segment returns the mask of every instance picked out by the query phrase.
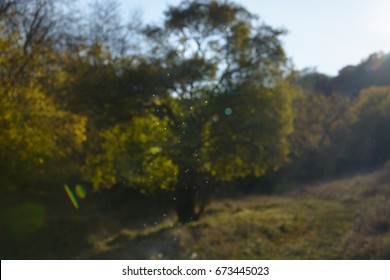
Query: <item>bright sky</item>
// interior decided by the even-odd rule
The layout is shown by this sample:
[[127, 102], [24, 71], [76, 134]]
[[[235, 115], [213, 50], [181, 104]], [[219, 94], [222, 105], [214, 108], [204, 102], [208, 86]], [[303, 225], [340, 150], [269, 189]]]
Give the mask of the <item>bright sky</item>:
[[[335, 76], [341, 68], [349, 64], [358, 64], [372, 53], [382, 51], [386, 53], [390, 52], [390, 0], [236, 0], [235, 2], [241, 4], [251, 12], [260, 16], [263, 21], [271, 26], [286, 28], [289, 32], [283, 39], [285, 50], [297, 69], [302, 69], [306, 67], [316, 67], [319, 72]], [[123, 16], [128, 16], [133, 9], [142, 11], [144, 21], [148, 23], [157, 23], [163, 19], [163, 11], [167, 9], [167, 4], [172, 5], [180, 4], [180, 0], [117, 0], [122, 6]], [[94, 2], [94, 0], [79, 0], [83, 2]]]

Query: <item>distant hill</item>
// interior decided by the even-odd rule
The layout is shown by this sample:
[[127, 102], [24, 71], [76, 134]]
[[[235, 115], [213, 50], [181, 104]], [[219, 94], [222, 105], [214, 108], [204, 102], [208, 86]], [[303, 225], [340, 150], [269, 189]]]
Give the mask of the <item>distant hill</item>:
[[345, 96], [353, 97], [357, 96], [360, 90], [372, 86], [381, 86], [390, 85], [390, 54], [374, 53], [357, 65], [350, 65], [346, 66], [340, 70], [337, 76], [333, 77], [311, 70], [302, 71], [296, 80], [297, 84], [306, 90], [328, 95], [335, 93]]

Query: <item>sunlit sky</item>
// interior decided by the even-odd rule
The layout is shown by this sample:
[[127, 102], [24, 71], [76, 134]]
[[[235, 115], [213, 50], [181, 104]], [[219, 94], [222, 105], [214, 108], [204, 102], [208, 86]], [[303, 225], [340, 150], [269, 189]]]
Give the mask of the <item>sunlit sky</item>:
[[[390, 51], [390, 0], [235, 0], [253, 13], [259, 15], [262, 21], [275, 27], [282, 27], [288, 30], [288, 34], [282, 38], [287, 54], [297, 69], [302, 69], [308, 67], [314, 67], [320, 72], [330, 75], [336, 75], [341, 68], [350, 64], [358, 64], [372, 53], [382, 51], [386, 53]], [[133, 10], [141, 11], [144, 22], [149, 23], [157, 23], [163, 20], [163, 11], [170, 5], [175, 5], [181, 2], [180, 0], [117, 0], [121, 5], [122, 15], [124, 19], [130, 15]], [[94, 3], [96, 0], [80, 0], [80, 2], [87, 2]]]

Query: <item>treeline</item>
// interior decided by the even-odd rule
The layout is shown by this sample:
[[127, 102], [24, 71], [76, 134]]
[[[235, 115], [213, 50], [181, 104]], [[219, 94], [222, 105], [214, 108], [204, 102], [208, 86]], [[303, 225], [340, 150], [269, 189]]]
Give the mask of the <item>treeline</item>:
[[356, 98], [363, 89], [374, 86], [390, 86], [390, 78], [389, 74], [390, 68], [390, 54], [378, 53], [374, 53], [357, 65], [350, 65], [346, 66], [340, 70], [337, 76], [333, 77], [320, 73], [319, 73], [314, 69], [309, 68], [302, 71], [296, 79], [296, 84], [308, 91], [312, 91], [328, 95], [336, 94], [349, 97]]
[[[230, 1], [185, 1], [166, 10], [164, 22], [159, 25], [147, 25], [133, 18], [127, 23], [121, 21], [118, 6], [113, 2], [101, 2], [86, 15], [76, 10], [70, 1], [26, 0], [7, 0], [0, 2], [0, 187], [5, 210], [41, 194], [54, 201], [57, 196], [64, 196], [66, 191], [75, 207], [79, 207], [77, 200], [84, 197], [87, 186], [96, 191], [127, 186], [146, 196], [155, 192], [169, 194], [179, 220], [184, 223], [199, 218], [213, 190], [219, 183], [228, 184], [241, 179], [275, 176], [297, 180], [307, 180], [385, 163], [390, 157], [389, 141], [390, 87], [386, 87], [388, 56], [375, 56], [379, 64], [365, 62], [358, 66], [344, 69], [337, 78], [331, 78], [315, 73], [299, 76], [289, 64], [280, 40], [285, 31], [265, 24], [243, 7]], [[365, 71], [366, 64], [375, 65], [374, 72]]]
[[382, 53], [377, 53], [371, 55], [356, 66], [347, 66], [340, 70], [336, 77], [330, 77], [314, 71], [304, 71], [298, 74], [293, 83], [300, 88], [301, 94], [295, 101], [296, 116], [295, 121], [296, 135], [301, 146], [295, 149], [300, 154], [298, 164], [292, 169], [303, 176], [312, 179], [330, 176], [358, 170], [369, 170], [385, 163], [390, 157], [390, 151], [388, 146], [390, 139], [389, 119], [390, 115], [390, 78], [389, 74], [390, 56]]

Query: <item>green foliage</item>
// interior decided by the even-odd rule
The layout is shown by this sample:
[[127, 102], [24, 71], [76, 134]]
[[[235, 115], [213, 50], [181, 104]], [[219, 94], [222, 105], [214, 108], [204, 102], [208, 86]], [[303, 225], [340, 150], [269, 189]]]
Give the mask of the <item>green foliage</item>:
[[170, 144], [173, 138], [168, 129], [168, 119], [160, 119], [152, 115], [147, 115], [143, 117], [136, 117], [126, 124], [119, 124], [100, 132], [92, 153], [87, 157], [84, 169], [85, 176], [87, 180], [91, 181], [96, 189], [104, 187], [108, 188], [114, 185], [123, 183], [140, 189], [145, 192], [150, 192], [157, 189], [168, 189], [176, 182], [177, 167], [168, 156], [166, 151]]
[[[71, 111], [88, 117], [88, 147], [83, 170], [85, 177], [97, 189], [123, 184], [148, 192], [163, 189], [176, 190], [178, 203], [194, 209], [189, 211], [189, 218], [194, 218], [195, 197], [208, 177], [230, 181], [240, 177], [265, 175], [268, 170], [277, 170], [286, 160], [289, 153], [288, 136], [292, 130], [289, 87], [284, 81], [288, 71], [286, 58], [278, 37], [284, 32], [259, 23], [256, 17], [235, 3], [214, 1], [184, 1], [176, 7], [169, 7], [163, 27], [146, 27], [144, 32], [153, 51], [149, 56], [117, 56], [106, 43], [96, 39], [92, 45], [87, 45], [76, 55], [65, 56], [66, 79], [58, 99]], [[191, 193], [185, 194], [189, 184], [193, 185]]]
[[365, 120], [373, 124], [376, 120], [374, 119], [388, 119], [390, 115], [390, 87], [371, 87], [364, 90], [360, 93], [359, 97], [356, 102], [354, 110], [358, 111], [358, 118], [361, 120]]
[[311, 92], [301, 92], [294, 99], [294, 112], [295, 118], [294, 122], [295, 130], [290, 139], [293, 147], [292, 162], [293, 176], [315, 178], [351, 171], [356, 168], [370, 168], [386, 162], [390, 157], [388, 146], [390, 140], [388, 131], [389, 121], [389, 87], [372, 87], [363, 90], [357, 98], [353, 99], [334, 94], [330, 96]]
[[118, 79], [115, 72], [115, 67], [112, 62], [110, 54], [100, 45], [96, 44], [91, 47], [91, 49], [87, 49], [87, 55], [74, 59], [69, 56], [65, 56], [65, 63], [66, 83], [62, 84], [60, 94], [55, 97], [62, 103], [65, 108], [88, 117], [89, 121], [101, 122], [101, 125], [112, 121], [107, 112], [113, 111], [120, 102], [118, 99]]
[[257, 88], [253, 85], [245, 85], [237, 89], [237, 94], [215, 97], [210, 105], [215, 113], [206, 124], [203, 134], [203, 145], [201, 149], [201, 156], [204, 169], [211, 174], [219, 179], [226, 180], [253, 175], [261, 176], [270, 170], [277, 170], [286, 160], [289, 153], [289, 146], [286, 139], [292, 130], [290, 98], [290, 91], [285, 86], [273, 89], [262, 87]]
[[357, 154], [360, 163], [367, 166], [381, 164], [390, 159], [390, 150], [389, 146], [390, 140], [390, 134], [389, 130], [390, 122], [390, 87], [372, 87], [362, 91], [356, 101], [352, 109], [356, 116], [356, 121], [354, 125], [355, 132], [354, 139], [351, 139]]
[[[289, 122], [289, 99], [286, 88], [278, 87], [285, 65], [285, 58], [278, 37], [282, 32], [267, 26], [257, 24], [256, 17], [243, 8], [233, 3], [214, 1], [183, 1], [179, 6], [170, 8], [166, 13], [167, 18], [165, 24], [167, 35], [177, 42], [170, 47], [176, 55], [171, 67], [180, 73], [177, 80], [176, 72], [170, 73], [177, 82], [172, 91], [183, 100], [178, 100], [180, 110], [178, 120], [186, 126], [181, 142], [187, 141], [193, 144], [181, 146], [188, 152], [180, 152], [200, 155], [200, 163], [197, 168], [199, 172], [206, 172], [215, 175], [219, 172], [219, 178], [230, 179], [251, 174], [262, 175], [267, 168], [276, 168], [286, 154], [286, 136], [291, 129]], [[223, 174], [226, 170], [233, 170], [244, 162], [248, 163], [238, 168], [237, 173]], [[190, 63], [190, 68], [200, 72], [180, 71]], [[274, 154], [274, 164], [269, 155], [276, 151], [280, 151], [281, 158]], [[226, 155], [228, 147], [235, 151], [235, 155]], [[228, 169], [215, 172], [217, 166], [223, 168], [223, 164]], [[202, 64], [212, 71], [202, 71]], [[260, 168], [254, 166], [261, 161]], [[243, 172], [250, 164], [252, 167]], [[239, 153], [234, 147], [241, 149]], [[183, 165], [189, 165], [184, 160]]]
[[294, 99], [294, 125], [296, 129], [292, 138], [296, 145], [300, 145], [294, 150], [298, 153], [304, 152], [304, 150], [313, 149], [329, 146], [335, 139], [337, 133], [344, 129], [353, 122], [354, 118], [350, 111], [351, 103], [349, 99], [336, 95], [330, 96], [308, 93], [299, 93]]
[[[289, 73], [285, 55], [279, 39], [283, 31], [259, 23], [257, 17], [240, 6], [230, 2], [214, 1], [184, 1], [176, 7], [170, 7], [166, 14], [165, 27], [146, 27], [145, 34], [155, 43], [154, 51], [162, 62], [163, 69], [173, 82], [167, 89], [173, 98], [167, 103], [171, 108], [169, 117], [174, 123], [173, 132], [179, 140], [171, 159], [179, 166], [179, 175], [176, 190], [186, 190], [189, 184], [200, 187], [202, 179], [210, 176], [217, 180], [231, 181], [240, 177], [264, 175], [267, 171], [278, 169], [287, 159], [289, 152], [287, 137], [292, 132], [290, 101], [290, 89], [283, 81]], [[183, 208], [192, 207], [193, 199], [197, 192], [191, 189], [192, 194], [181, 191], [178, 195], [178, 204], [182, 199], [189, 200], [183, 203]], [[196, 215], [187, 209], [191, 220]]]

